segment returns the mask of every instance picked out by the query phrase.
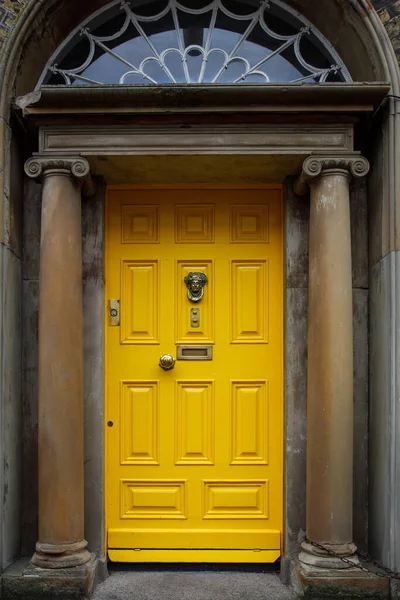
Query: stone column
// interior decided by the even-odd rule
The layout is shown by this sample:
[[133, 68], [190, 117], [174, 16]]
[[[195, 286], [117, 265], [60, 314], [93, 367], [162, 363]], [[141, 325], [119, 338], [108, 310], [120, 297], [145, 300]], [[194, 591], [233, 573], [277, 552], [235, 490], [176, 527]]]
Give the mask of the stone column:
[[[296, 193], [304, 193], [308, 183], [311, 193], [309, 267], [308, 361], [307, 422], [307, 498], [306, 507], [307, 521], [306, 530], [307, 540], [303, 544], [299, 559], [303, 563], [316, 567], [331, 568], [348, 568], [348, 564], [330, 555], [329, 550], [342, 557], [355, 557], [356, 548], [353, 542], [353, 359], [352, 290], [349, 186], [352, 177], [364, 177], [369, 171], [368, 161], [357, 154], [348, 157], [312, 156], [305, 160], [302, 174], [295, 184]], [[324, 550], [313, 544], [319, 544], [329, 551]]]
[[28, 176], [34, 178], [42, 177], [43, 183], [41, 230], [39, 329], [39, 538], [32, 561], [35, 566], [54, 569], [77, 566], [87, 563], [91, 558], [84, 535], [84, 422], [83, 403], [82, 256], [81, 219], [81, 195], [82, 183], [89, 178], [89, 164], [85, 159], [78, 157], [49, 157], [42, 155], [27, 160], [25, 171]]

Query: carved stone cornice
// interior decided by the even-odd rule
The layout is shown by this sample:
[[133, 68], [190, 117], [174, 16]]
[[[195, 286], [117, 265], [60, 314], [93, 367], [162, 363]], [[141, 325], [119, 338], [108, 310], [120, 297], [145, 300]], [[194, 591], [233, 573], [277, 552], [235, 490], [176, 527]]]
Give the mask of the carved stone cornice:
[[307, 184], [312, 180], [320, 176], [325, 172], [334, 170], [345, 171], [350, 175], [356, 178], [364, 177], [369, 171], [370, 166], [367, 159], [357, 154], [351, 155], [342, 155], [334, 156], [330, 155], [310, 156], [303, 162], [302, 172], [294, 184], [294, 190], [297, 195], [304, 195], [307, 191]]
[[90, 176], [90, 166], [87, 160], [80, 156], [62, 156], [40, 155], [35, 155], [26, 161], [24, 169], [27, 176], [34, 179], [41, 178], [47, 175], [67, 174], [82, 182], [84, 194], [89, 196], [94, 194], [94, 187], [93, 182]]

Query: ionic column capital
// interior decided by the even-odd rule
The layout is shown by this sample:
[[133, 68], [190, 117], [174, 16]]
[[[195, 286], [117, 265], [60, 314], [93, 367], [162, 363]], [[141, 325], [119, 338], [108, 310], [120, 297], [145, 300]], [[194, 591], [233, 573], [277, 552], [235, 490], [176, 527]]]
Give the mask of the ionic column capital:
[[79, 156], [57, 155], [57, 156], [38, 154], [27, 160], [24, 167], [26, 175], [31, 178], [36, 179], [51, 175], [69, 175], [82, 183], [84, 190], [84, 194], [88, 196], [93, 195], [94, 191], [94, 185], [90, 175], [90, 166], [88, 161], [83, 157]]
[[364, 177], [369, 171], [370, 166], [368, 160], [360, 155], [356, 154], [350, 155], [342, 155], [336, 156], [322, 155], [310, 156], [303, 162], [302, 172], [294, 184], [294, 190], [297, 195], [304, 195], [307, 191], [307, 186], [311, 181], [327, 172], [334, 170], [346, 171], [351, 176], [357, 178]]

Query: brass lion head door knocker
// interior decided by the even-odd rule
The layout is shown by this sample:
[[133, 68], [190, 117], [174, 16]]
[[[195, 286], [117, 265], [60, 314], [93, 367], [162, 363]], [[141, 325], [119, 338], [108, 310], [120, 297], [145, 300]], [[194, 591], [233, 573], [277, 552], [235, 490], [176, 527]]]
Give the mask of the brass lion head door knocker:
[[204, 287], [208, 280], [205, 274], [198, 272], [190, 272], [184, 279], [185, 283], [188, 288], [188, 296], [189, 300], [196, 303], [200, 301], [203, 297], [204, 293]]

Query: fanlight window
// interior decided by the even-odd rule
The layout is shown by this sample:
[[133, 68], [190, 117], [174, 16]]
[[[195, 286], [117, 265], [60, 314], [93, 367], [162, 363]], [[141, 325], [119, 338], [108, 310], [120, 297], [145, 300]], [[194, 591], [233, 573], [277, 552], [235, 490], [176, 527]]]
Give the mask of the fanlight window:
[[181, 0], [171, 0], [144, 2], [119, 0], [108, 5], [93, 15], [76, 30], [50, 60], [38, 85], [93, 85], [232, 84], [252, 84], [256, 83], [350, 81], [351, 77], [341, 59], [325, 38], [300, 15], [278, 0], [257, 2], [230, 0]]

